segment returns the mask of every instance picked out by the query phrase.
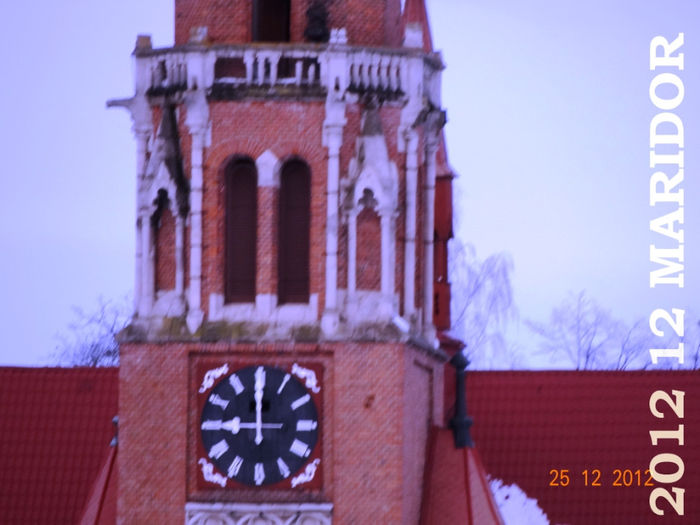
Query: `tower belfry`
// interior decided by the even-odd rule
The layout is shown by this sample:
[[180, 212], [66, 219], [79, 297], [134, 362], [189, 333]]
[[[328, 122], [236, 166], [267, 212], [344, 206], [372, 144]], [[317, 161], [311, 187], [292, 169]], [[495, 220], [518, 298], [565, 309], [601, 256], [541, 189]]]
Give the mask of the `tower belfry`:
[[121, 340], [118, 516], [124, 523], [287, 523], [295, 516], [303, 523], [417, 523], [420, 514], [429, 427], [444, 424], [443, 369], [448, 356], [440, 346], [440, 332], [449, 328], [449, 283], [447, 277], [447, 242], [451, 235], [451, 172], [447, 169], [442, 131], [446, 117], [440, 101], [441, 57], [433, 51], [423, 0], [407, 0], [403, 14], [400, 0], [175, 0], [175, 46], [154, 50], [148, 36], [138, 36], [135, 52], [135, 94], [109, 103], [130, 110], [137, 147], [137, 197], [134, 318]]

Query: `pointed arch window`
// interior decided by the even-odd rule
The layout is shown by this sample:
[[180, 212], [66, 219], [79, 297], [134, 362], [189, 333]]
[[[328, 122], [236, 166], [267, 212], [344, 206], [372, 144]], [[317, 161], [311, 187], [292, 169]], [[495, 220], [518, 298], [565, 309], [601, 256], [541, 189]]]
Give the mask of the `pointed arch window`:
[[310, 203], [310, 192], [311, 176], [308, 164], [300, 159], [291, 159], [284, 164], [280, 172], [278, 247], [278, 304], [291, 303], [308, 303], [309, 299]]
[[256, 167], [252, 159], [239, 157], [231, 160], [225, 168], [225, 196], [226, 202], [225, 223], [225, 303], [253, 302], [255, 298], [257, 227], [257, 174]]
[[270, 42], [288, 42], [290, 39], [290, 0], [253, 0], [253, 10], [252, 31], [253, 41]]

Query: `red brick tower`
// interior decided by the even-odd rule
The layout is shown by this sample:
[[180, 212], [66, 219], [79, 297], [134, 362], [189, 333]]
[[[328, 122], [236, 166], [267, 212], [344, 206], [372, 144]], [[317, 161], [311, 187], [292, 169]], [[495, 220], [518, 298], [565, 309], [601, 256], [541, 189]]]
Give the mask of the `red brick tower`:
[[370, 524], [419, 522], [429, 427], [443, 422], [443, 371], [446, 355], [440, 348], [436, 330], [449, 328], [446, 246], [450, 233], [450, 181], [440, 132], [445, 119], [440, 102], [441, 58], [432, 49], [423, 5], [410, 0], [403, 15], [399, 0], [175, 0], [175, 47], [152, 50], [149, 37], [139, 36], [135, 51], [135, 96], [109, 103], [130, 109], [137, 146], [136, 295], [134, 322], [122, 335], [120, 380], [119, 481], [118, 515], [120, 523], [290, 523]]

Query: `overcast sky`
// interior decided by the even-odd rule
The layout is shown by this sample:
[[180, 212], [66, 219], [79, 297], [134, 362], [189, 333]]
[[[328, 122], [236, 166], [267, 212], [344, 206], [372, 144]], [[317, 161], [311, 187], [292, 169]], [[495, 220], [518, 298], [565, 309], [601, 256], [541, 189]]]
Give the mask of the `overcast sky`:
[[[569, 291], [583, 290], [624, 320], [645, 317], [655, 307], [697, 307], [700, 290], [700, 183], [697, 164], [700, 157], [700, 5], [693, 0], [660, 3], [647, 0], [592, 0], [585, 2], [554, 0], [434, 0], [428, 3], [434, 41], [448, 67], [443, 76], [443, 102], [449, 117], [446, 131], [451, 165], [459, 175], [460, 238], [475, 245], [480, 257], [506, 250], [514, 260], [515, 298], [521, 317], [544, 320]], [[0, 156], [3, 166], [0, 218], [0, 327], [3, 337], [0, 364], [47, 365], [58, 333], [66, 331], [74, 306], [93, 309], [99, 297], [119, 299], [131, 293], [133, 285], [135, 148], [126, 111], [105, 109], [105, 100], [132, 95], [131, 52], [137, 33], [151, 33], [156, 47], [173, 44], [173, 0], [81, 0], [68, 2], [10, 2], [2, 7], [0, 41], [3, 81], [0, 85]], [[649, 122], [656, 111], [649, 99], [649, 42], [655, 34], [672, 38], [685, 31], [685, 99], [678, 112], [685, 126], [685, 182], [686, 288], [649, 291], [649, 220], [656, 215], [648, 203]]]

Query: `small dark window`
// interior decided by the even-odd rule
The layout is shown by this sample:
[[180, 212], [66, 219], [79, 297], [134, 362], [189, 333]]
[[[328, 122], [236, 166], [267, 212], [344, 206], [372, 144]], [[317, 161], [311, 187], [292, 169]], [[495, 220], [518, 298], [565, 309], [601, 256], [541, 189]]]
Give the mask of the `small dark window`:
[[253, 5], [253, 10], [252, 31], [253, 41], [272, 42], [288, 42], [290, 39], [290, 0], [254, 0]]
[[216, 60], [214, 70], [216, 79], [225, 78], [246, 78], [246, 69], [245, 64], [242, 58], [220, 58]]
[[299, 159], [293, 159], [285, 163], [281, 172], [279, 200], [278, 287], [278, 300], [280, 304], [287, 303], [308, 303], [309, 299], [310, 201], [310, 185], [311, 179], [309, 167], [305, 162]]
[[253, 302], [255, 298], [256, 256], [257, 186], [257, 174], [254, 162], [249, 159], [235, 159], [227, 165], [225, 172], [226, 213], [225, 236], [225, 303]]

